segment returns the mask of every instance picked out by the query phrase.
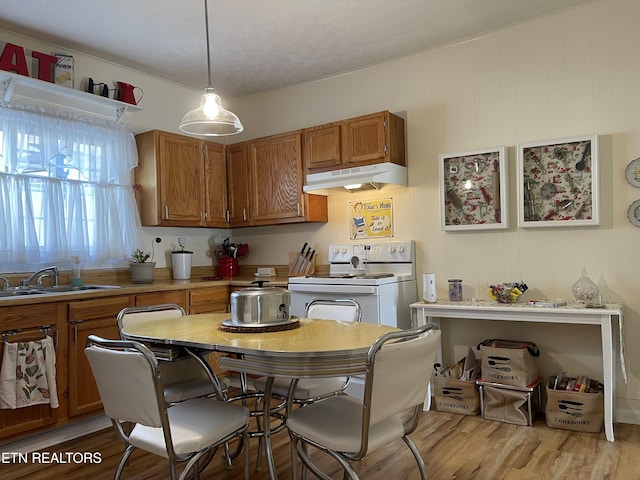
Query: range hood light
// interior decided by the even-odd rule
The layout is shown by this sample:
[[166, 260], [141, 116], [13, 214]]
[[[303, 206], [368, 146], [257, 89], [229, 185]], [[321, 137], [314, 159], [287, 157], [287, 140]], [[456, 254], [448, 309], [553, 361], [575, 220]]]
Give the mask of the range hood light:
[[350, 190], [361, 189], [380, 189], [382, 185], [408, 186], [408, 176], [406, 167], [389, 162], [382, 163], [325, 172], [308, 174], [303, 189], [306, 192], [312, 192], [339, 188], [344, 192], [344, 188]]

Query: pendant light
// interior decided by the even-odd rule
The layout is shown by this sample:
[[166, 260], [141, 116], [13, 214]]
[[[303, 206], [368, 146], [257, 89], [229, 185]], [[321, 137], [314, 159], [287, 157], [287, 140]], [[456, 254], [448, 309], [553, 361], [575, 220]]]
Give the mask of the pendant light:
[[181, 131], [189, 134], [211, 136], [221, 136], [237, 134], [243, 131], [244, 127], [236, 115], [222, 107], [221, 100], [212, 87], [209, 32], [208, 9], [207, 0], [204, 1], [207, 53], [208, 79], [208, 86], [205, 90], [205, 94], [201, 98], [201, 103], [199, 107], [187, 113], [184, 117], [179, 127]]

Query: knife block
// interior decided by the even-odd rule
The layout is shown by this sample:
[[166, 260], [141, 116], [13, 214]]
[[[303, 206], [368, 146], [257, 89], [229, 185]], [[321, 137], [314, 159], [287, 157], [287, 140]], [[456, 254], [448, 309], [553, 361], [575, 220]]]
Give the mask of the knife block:
[[[301, 270], [300, 267], [302, 260], [298, 260], [299, 256], [301, 258], [299, 252], [289, 252], [289, 276], [299, 276], [310, 275], [315, 273], [315, 254], [309, 263], [305, 258], [304, 269]], [[293, 270], [295, 266], [297, 270], [294, 272]], [[299, 263], [296, 267], [296, 265], [296, 261]]]

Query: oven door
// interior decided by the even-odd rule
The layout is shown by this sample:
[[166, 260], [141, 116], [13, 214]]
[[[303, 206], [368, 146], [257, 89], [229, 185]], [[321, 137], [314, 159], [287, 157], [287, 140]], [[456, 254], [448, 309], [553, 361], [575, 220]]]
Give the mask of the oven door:
[[288, 288], [291, 298], [290, 314], [300, 317], [305, 317], [306, 307], [309, 302], [318, 299], [352, 299], [356, 301], [360, 304], [362, 312], [362, 321], [369, 323], [380, 323], [379, 286], [349, 285], [329, 285], [307, 284], [289, 284]]

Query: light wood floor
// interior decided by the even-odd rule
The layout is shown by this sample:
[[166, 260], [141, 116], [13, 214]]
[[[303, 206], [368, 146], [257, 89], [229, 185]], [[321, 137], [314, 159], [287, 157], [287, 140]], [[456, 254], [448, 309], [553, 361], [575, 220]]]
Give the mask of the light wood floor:
[[[608, 442], [603, 434], [580, 433], [549, 429], [539, 417], [532, 428], [485, 420], [477, 416], [463, 416], [433, 411], [423, 413], [419, 428], [412, 436], [426, 463], [429, 480], [531, 480], [555, 479], [568, 480], [600, 480], [604, 479], [631, 480], [640, 479], [640, 426], [621, 424], [615, 426], [616, 442]], [[74, 480], [85, 479], [98, 480], [111, 478], [124, 448], [112, 428], [44, 450], [50, 454], [57, 452], [65, 456], [73, 452], [99, 453], [101, 463], [11, 464], [4, 458], [0, 459], [0, 479], [56, 480]], [[420, 479], [412, 456], [403, 441], [397, 441], [386, 448], [379, 450], [355, 466], [362, 479], [384, 480]], [[136, 450], [123, 475], [123, 479], [169, 479], [167, 460]], [[289, 439], [286, 432], [279, 432], [274, 439], [275, 456], [279, 478], [290, 479]], [[242, 479], [242, 467], [238, 459], [233, 470], [225, 470], [218, 451], [215, 458], [202, 474], [201, 479], [231, 480]], [[343, 478], [338, 468], [329, 460], [322, 459], [321, 463], [335, 479]], [[268, 479], [266, 466], [262, 471], [252, 473], [252, 479]], [[257, 440], [251, 440], [252, 454], [255, 458]], [[317, 452], [315, 457], [319, 458], [323, 455]]]

